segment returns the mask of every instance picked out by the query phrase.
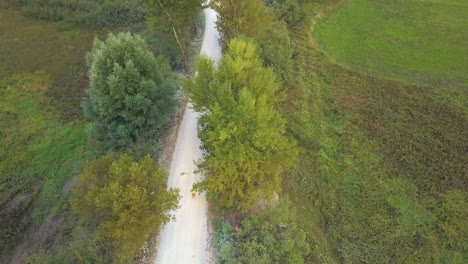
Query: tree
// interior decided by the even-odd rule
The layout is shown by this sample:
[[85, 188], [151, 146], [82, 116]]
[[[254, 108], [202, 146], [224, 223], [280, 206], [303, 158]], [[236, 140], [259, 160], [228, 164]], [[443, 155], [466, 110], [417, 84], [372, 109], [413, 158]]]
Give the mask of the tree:
[[199, 122], [199, 135], [205, 155], [204, 160], [199, 163], [199, 168], [205, 175], [205, 180], [198, 184], [200, 188], [208, 191], [208, 196], [212, 198], [218, 198], [220, 203], [227, 207], [235, 206], [238, 210], [246, 211], [256, 204], [260, 198], [270, 198], [272, 194], [280, 189], [281, 176], [286, 168], [292, 164], [297, 155], [295, 142], [285, 137], [285, 122], [277, 109], [277, 105], [284, 97], [284, 93], [279, 90], [280, 86], [272, 70], [262, 66], [263, 62], [259, 59], [258, 48], [252, 41], [241, 39], [235, 39], [230, 42], [229, 49], [219, 63], [219, 69], [215, 69], [212, 61], [204, 56], [200, 59], [197, 66], [198, 75], [194, 80], [188, 81], [186, 85], [193, 101], [195, 110], [203, 112]]
[[80, 177], [78, 186], [73, 191], [71, 201], [72, 209], [85, 220], [91, 223], [97, 223], [96, 235], [104, 241], [109, 241], [109, 246], [117, 252], [118, 258], [132, 257], [137, 254], [145, 242], [149, 233], [158, 231], [161, 225], [169, 221], [174, 217], [167, 212], [177, 208], [180, 197], [177, 190], [166, 190], [166, 182], [167, 174], [164, 169], [152, 160], [148, 155], [138, 163], [125, 154], [116, 160], [112, 154], [108, 154], [88, 163]]
[[217, 11], [219, 15], [218, 17], [217, 26], [222, 36], [222, 45], [224, 49], [231, 39], [241, 36], [249, 37], [258, 40], [263, 37], [263, 36], [271, 24], [272, 19], [262, 0], [214, 0], [209, 3], [213, 9]]
[[175, 77], [166, 61], [160, 57], [156, 59], [150, 51], [142, 38], [137, 35], [132, 35], [128, 33], [120, 33], [116, 35], [110, 33], [105, 42], [96, 39], [88, 57], [90, 86], [83, 104], [85, 115], [91, 122], [91, 135], [103, 145], [104, 150], [125, 150], [132, 146], [139, 140], [151, 145], [155, 144], [157, 133], [168, 122], [170, 114], [174, 111], [177, 101], [175, 95], [177, 87]]
[[190, 36], [190, 29], [193, 25], [193, 20], [197, 13], [200, 9], [205, 0], [142, 0], [148, 7], [152, 15], [150, 22], [160, 30], [173, 35], [176, 42], [180, 49], [184, 60], [185, 70], [188, 71], [188, 56], [186, 53], [188, 40]]

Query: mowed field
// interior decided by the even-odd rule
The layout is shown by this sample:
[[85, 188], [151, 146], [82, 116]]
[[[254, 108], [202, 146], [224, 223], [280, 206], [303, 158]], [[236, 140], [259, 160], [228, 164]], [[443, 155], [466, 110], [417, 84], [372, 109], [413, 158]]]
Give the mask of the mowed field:
[[462, 0], [394, 0], [390, 1], [370, 0], [348, 0], [319, 22], [315, 31], [315, 36], [320, 45], [336, 62], [347, 65], [354, 69], [393, 78], [435, 86], [452, 87], [468, 87], [468, 16], [468, 1]]

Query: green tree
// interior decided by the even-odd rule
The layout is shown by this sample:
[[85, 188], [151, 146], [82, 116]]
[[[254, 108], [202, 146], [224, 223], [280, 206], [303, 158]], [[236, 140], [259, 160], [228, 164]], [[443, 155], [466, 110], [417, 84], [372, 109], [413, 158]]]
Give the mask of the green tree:
[[222, 36], [222, 43], [223, 49], [226, 45], [232, 39], [241, 36], [249, 37], [257, 40], [261, 39], [271, 24], [272, 19], [262, 0], [214, 0], [209, 3], [213, 9], [217, 11], [219, 15], [217, 23], [217, 27]]
[[142, 0], [142, 2], [146, 4], [151, 13], [150, 23], [160, 30], [161, 30], [174, 36], [174, 38], [181, 51], [184, 60], [185, 70], [188, 71], [188, 66], [187, 43], [189, 42], [190, 34], [190, 30], [194, 25], [193, 21], [205, 0]]
[[258, 47], [251, 41], [240, 39], [235, 39], [230, 42], [229, 49], [219, 63], [219, 69], [215, 69], [212, 61], [204, 56], [200, 59], [197, 66], [198, 76], [193, 80], [187, 82], [187, 88], [193, 101], [195, 110], [203, 112], [199, 122], [199, 134], [205, 154], [204, 160], [199, 165], [199, 169], [205, 173], [205, 180], [199, 184], [199, 187], [208, 191], [208, 196], [212, 198], [218, 198], [220, 203], [227, 207], [235, 206], [238, 210], [246, 211], [256, 204], [260, 198], [270, 198], [272, 194], [280, 189], [281, 176], [286, 168], [293, 163], [297, 155], [295, 142], [285, 137], [285, 122], [277, 109], [278, 103], [284, 99], [284, 93], [280, 91], [280, 85], [277, 81], [272, 69], [262, 67], [263, 63], [258, 54]]
[[113, 154], [109, 154], [88, 163], [80, 177], [78, 186], [72, 191], [71, 205], [73, 210], [88, 222], [97, 224], [96, 233], [100, 239], [115, 251], [118, 259], [135, 256], [144, 244], [149, 233], [157, 232], [161, 225], [169, 221], [174, 217], [168, 212], [177, 208], [180, 197], [177, 190], [166, 190], [166, 184], [167, 174], [164, 169], [152, 160], [148, 155], [138, 163], [125, 154], [115, 161]]
[[156, 59], [150, 51], [142, 38], [137, 35], [132, 35], [128, 33], [120, 33], [116, 35], [110, 33], [105, 42], [96, 39], [88, 57], [90, 86], [83, 104], [85, 115], [91, 122], [91, 135], [102, 144], [104, 150], [125, 150], [134, 145], [138, 141], [142, 141], [151, 146], [156, 144], [156, 137], [161, 128], [166, 124], [177, 103], [175, 95], [177, 87], [175, 77], [166, 61], [160, 57]]

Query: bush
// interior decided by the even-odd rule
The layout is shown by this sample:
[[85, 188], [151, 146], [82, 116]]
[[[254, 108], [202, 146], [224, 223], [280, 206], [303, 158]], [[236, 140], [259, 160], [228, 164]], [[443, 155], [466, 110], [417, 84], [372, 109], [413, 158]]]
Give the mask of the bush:
[[294, 68], [293, 67], [294, 61], [292, 57], [293, 55], [293, 49], [291, 41], [288, 30], [284, 22], [275, 22], [273, 26], [269, 28], [263, 38], [259, 41], [259, 45], [262, 51], [261, 54], [262, 57], [266, 66], [271, 67], [279, 78], [285, 83], [289, 83], [292, 79], [293, 72]]
[[[232, 228], [226, 221], [222, 226], [217, 239], [218, 255], [218, 261], [223, 264], [234, 263], [253, 263], [257, 264], [282, 263], [304, 263], [310, 251], [310, 247], [305, 232], [298, 227], [296, 213], [292, 208], [290, 201], [288, 199], [284, 199], [275, 207], [250, 216], [243, 220], [240, 228]], [[231, 238], [227, 237], [231, 234]]]

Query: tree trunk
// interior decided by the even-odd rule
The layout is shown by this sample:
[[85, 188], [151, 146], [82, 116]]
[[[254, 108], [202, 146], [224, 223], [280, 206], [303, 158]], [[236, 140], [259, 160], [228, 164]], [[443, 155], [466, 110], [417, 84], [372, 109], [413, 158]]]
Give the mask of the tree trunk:
[[179, 32], [180, 34], [178, 34], [174, 26], [173, 29], [173, 33], [177, 43], [181, 51], [184, 63], [185, 72], [188, 73], [189, 69], [189, 65], [187, 56], [186, 54], [185, 43], [183, 39], [181, 40], [179, 36], [180, 35], [181, 35], [180, 30]]
[[[173, 33], [177, 43], [181, 51], [184, 63], [185, 72], [188, 73], [189, 69], [188, 59], [186, 54], [185, 43], [184, 39], [180, 39], [182, 38], [182, 34], [179, 28], [179, 34], [178, 34], [176, 29], [175, 26], [172, 26]], [[169, 12], [165, 7], [161, 1], [158, 1], [159, 4], [162, 9], [166, 14], [167, 17], [173, 21], [173, 15], [169, 13]]]

